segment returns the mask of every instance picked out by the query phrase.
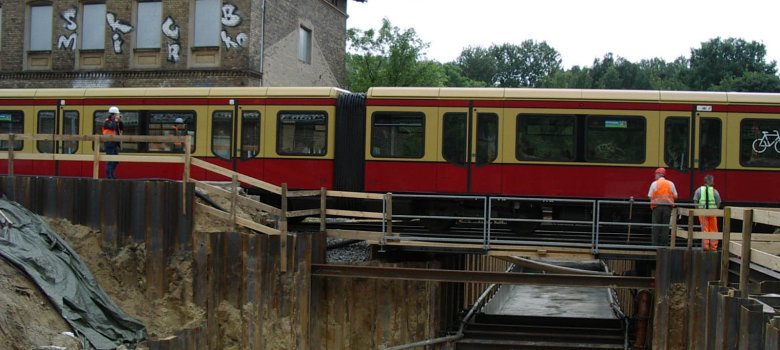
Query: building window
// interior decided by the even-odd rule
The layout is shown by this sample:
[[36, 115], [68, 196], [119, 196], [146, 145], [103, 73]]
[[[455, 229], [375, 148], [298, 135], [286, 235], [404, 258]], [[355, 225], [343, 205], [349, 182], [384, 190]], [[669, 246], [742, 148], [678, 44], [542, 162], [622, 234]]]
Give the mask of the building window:
[[82, 43], [81, 48], [87, 50], [101, 50], [105, 48], [106, 8], [106, 4], [84, 4], [83, 7]]
[[298, 57], [299, 61], [306, 63], [311, 63], [311, 43], [312, 33], [310, 29], [301, 26], [299, 30], [299, 36]]
[[161, 1], [143, 1], [139, 0], [137, 9], [136, 26], [136, 48], [160, 48], [161, 44], [162, 5]]
[[193, 44], [194, 47], [214, 47], [219, 46], [220, 21], [221, 11], [220, 6], [222, 1], [218, 0], [196, 0], [195, 3], [194, 39]]
[[44, 6], [35, 6], [31, 7], [30, 16], [30, 34], [29, 51], [50, 51], [52, 44], [52, 29], [53, 25], [52, 8], [51, 4]]

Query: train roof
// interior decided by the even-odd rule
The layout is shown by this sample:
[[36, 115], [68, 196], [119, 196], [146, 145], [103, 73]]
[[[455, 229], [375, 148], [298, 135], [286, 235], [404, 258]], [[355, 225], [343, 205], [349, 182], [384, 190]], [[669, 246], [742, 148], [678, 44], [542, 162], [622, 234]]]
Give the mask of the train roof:
[[780, 94], [772, 93], [707, 92], [699, 91], [634, 90], [565, 89], [519, 88], [452, 88], [422, 87], [376, 87], [368, 89], [367, 98], [390, 98], [429, 99], [433, 98], [450, 99], [528, 99], [581, 100], [644, 101], [678, 103], [724, 103], [780, 104]]
[[78, 88], [32, 89], [0, 89], [0, 98], [80, 98], [87, 97], [91, 98], [132, 97], [235, 97], [299, 97], [322, 98], [335, 98], [348, 91], [333, 87], [216, 87], [212, 88], [204, 87], [178, 87], [174, 88], [94, 88], [90, 89]]

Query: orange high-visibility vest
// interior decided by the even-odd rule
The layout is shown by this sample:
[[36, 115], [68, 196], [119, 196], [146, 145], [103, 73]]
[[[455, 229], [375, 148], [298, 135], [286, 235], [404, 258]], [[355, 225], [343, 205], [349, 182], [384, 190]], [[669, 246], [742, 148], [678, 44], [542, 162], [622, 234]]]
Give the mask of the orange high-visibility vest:
[[671, 189], [671, 182], [662, 177], [656, 180], [656, 190], [652, 193], [651, 198], [651, 208], [654, 208], [658, 205], [670, 205], [670, 206], [674, 204], [674, 195]]
[[105, 127], [105, 123], [104, 121], [104, 125], [102, 129], [102, 134], [105, 135], [117, 135], [117, 134], [116, 130], [107, 128]]

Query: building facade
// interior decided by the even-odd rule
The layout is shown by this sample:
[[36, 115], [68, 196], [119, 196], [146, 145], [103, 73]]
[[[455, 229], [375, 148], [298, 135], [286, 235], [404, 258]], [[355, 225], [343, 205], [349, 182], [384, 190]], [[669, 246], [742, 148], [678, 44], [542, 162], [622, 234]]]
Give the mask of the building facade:
[[347, 0], [55, 0], [1, 0], [0, 8], [0, 88], [36, 88], [45, 87], [68, 88], [98, 87], [217, 86], [343, 86], [345, 79], [345, 61]]

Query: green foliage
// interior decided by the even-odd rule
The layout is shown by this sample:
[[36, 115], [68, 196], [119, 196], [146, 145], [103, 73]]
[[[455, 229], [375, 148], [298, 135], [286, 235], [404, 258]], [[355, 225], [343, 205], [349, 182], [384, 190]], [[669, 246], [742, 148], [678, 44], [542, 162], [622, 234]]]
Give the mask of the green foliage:
[[766, 62], [766, 49], [763, 44], [732, 38], [723, 40], [717, 38], [701, 43], [701, 47], [692, 49], [690, 58], [680, 56], [671, 63], [659, 58], [644, 59], [636, 64], [612, 53], [594, 60], [591, 67], [575, 66], [567, 70], [562, 68], [560, 54], [545, 42], [526, 40], [519, 45], [507, 43], [488, 47], [465, 47], [454, 62], [442, 63], [426, 59], [425, 52], [430, 45], [418, 37], [413, 28], [403, 30], [393, 26], [385, 17], [379, 30], [348, 29], [348, 51], [346, 59], [347, 77], [347, 88], [358, 93], [374, 86], [522, 87], [601, 89], [686, 90], [717, 91], [780, 92], [780, 82], [775, 61]]
[[690, 68], [688, 85], [694, 90], [705, 90], [718, 89], [722, 81], [741, 77], [750, 72], [777, 75], [776, 62], [765, 63], [766, 49], [764, 45], [755, 41], [747, 42], [742, 39], [731, 38], [724, 40], [716, 38], [707, 42], [703, 42], [701, 48], [691, 50], [691, 57], [689, 63]]
[[440, 63], [425, 59], [425, 50], [429, 47], [428, 43], [422, 41], [413, 29], [402, 30], [394, 26], [385, 18], [379, 31], [372, 29], [364, 31], [352, 28], [347, 31], [348, 44], [348, 51], [346, 59], [347, 73], [347, 88], [353, 91], [364, 91], [373, 86], [444, 86], [445, 78], [444, 69]]

